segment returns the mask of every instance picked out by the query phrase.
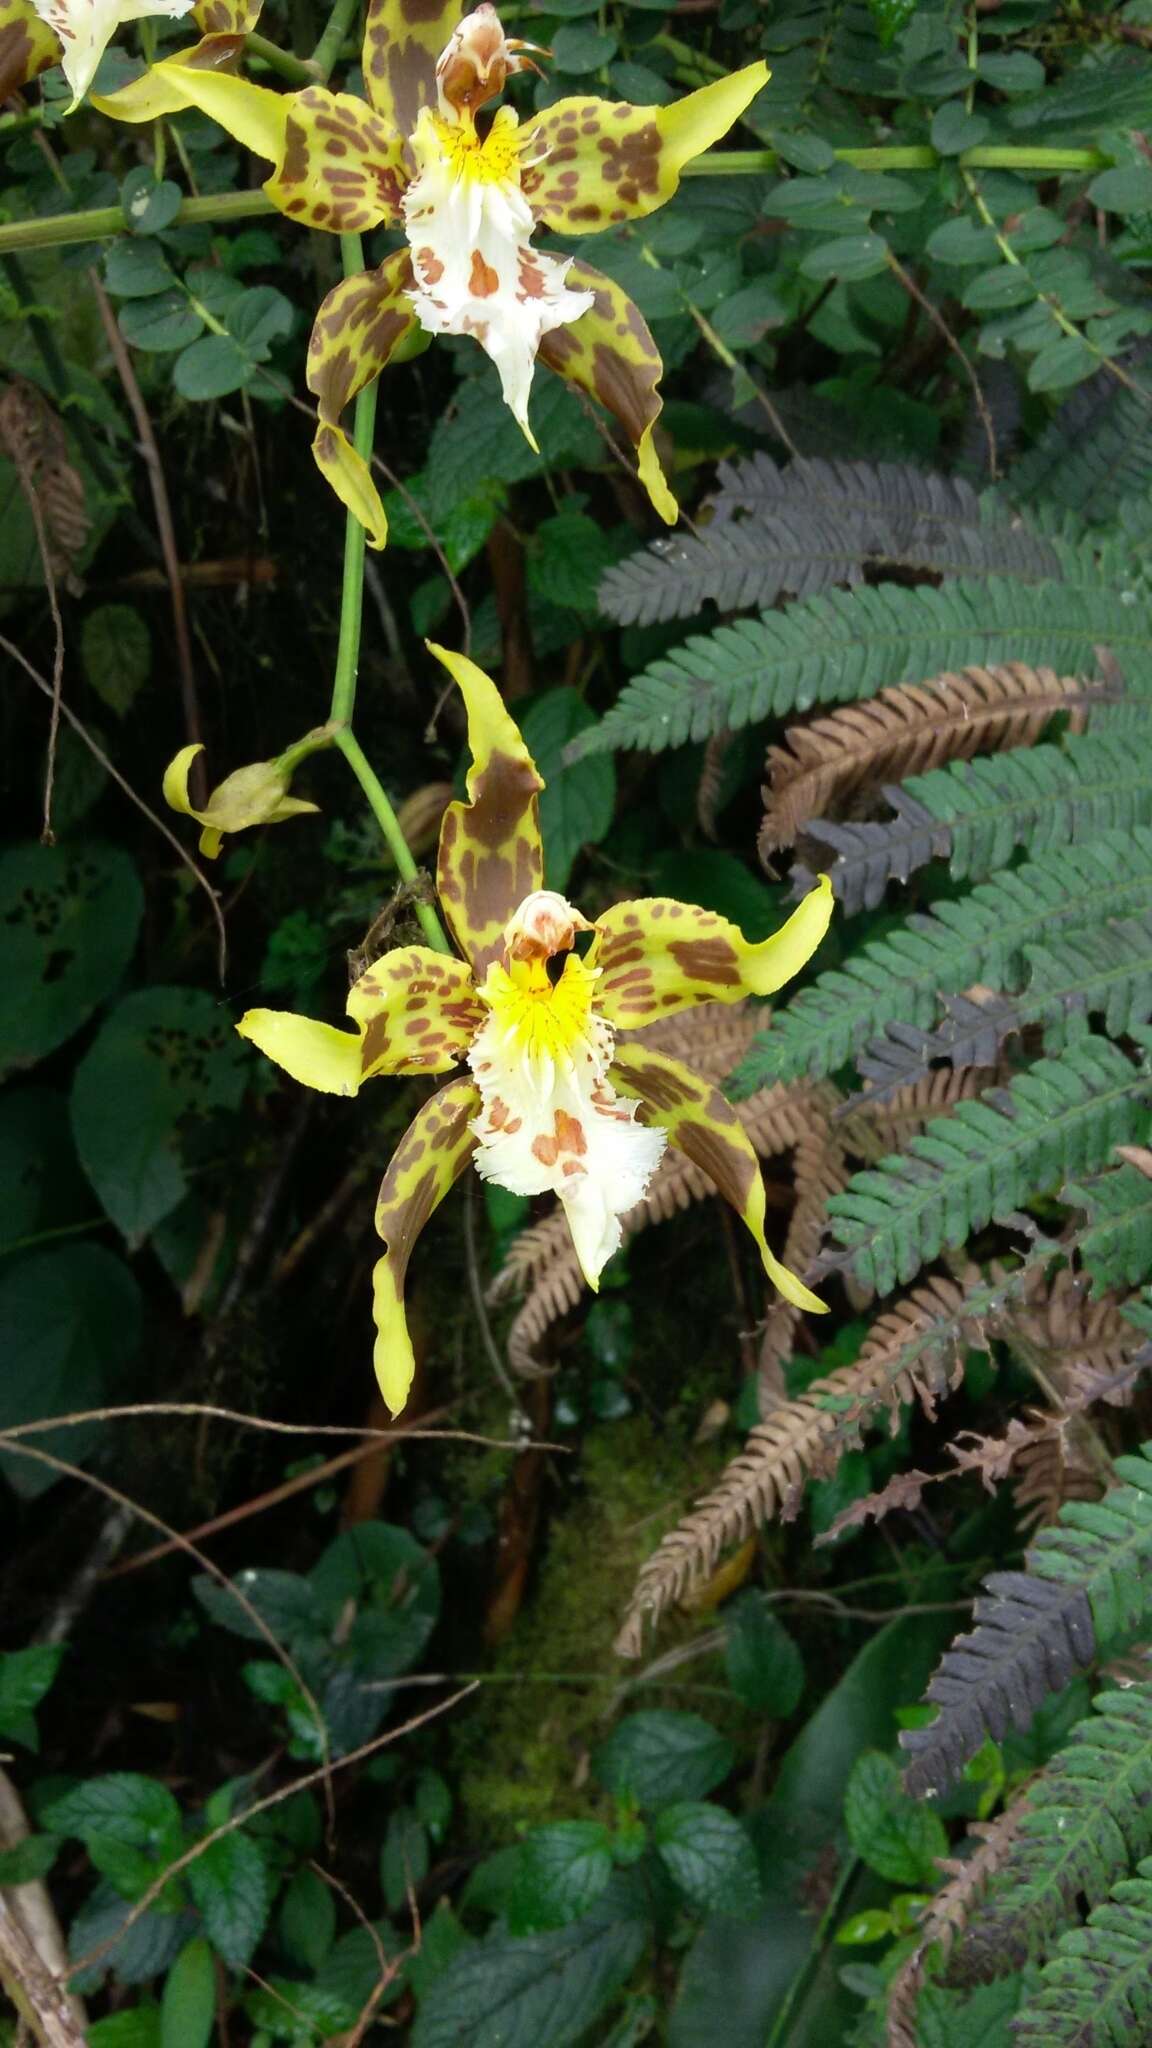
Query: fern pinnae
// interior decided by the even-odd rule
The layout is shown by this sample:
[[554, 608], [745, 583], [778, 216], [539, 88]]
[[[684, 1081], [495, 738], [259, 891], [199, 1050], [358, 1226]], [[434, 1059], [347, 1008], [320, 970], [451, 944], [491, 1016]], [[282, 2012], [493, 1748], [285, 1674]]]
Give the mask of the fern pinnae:
[[1080, 1236], [1080, 1254], [1083, 1267], [1094, 1285], [1100, 1288], [1135, 1286], [1152, 1274], [1152, 1177], [1126, 1160], [1090, 1181], [1070, 1184], [1064, 1189], [1062, 1199], [1071, 1207], [1085, 1211], [1087, 1226]]
[[885, 690], [867, 704], [846, 707], [786, 734], [784, 745], [770, 747], [767, 764], [771, 785], [764, 792], [767, 809], [760, 836], [761, 857], [793, 842], [804, 823], [862, 788], [929, 770], [947, 761], [1028, 744], [1039, 738], [1053, 714], [1070, 711], [1073, 730], [1081, 729], [1092, 700], [1081, 680], [1017, 662], [994, 669], [969, 668], [960, 674], [946, 673], [922, 683]]
[[1094, 1909], [1085, 1927], [1067, 1930], [1041, 1974], [1039, 1985], [1013, 2021], [1014, 2040], [1023, 2048], [1138, 2048], [1149, 2040], [1152, 2023], [1152, 1857], [1140, 1862], [1135, 1875], [1118, 1881], [1109, 1898]]
[[975, 1231], [1057, 1188], [1071, 1175], [1104, 1163], [1114, 1145], [1136, 1137], [1146, 1122], [1145, 1105], [1152, 1096], [1152, 1075], [1105, 1039], [1089, 1037], [1069, 1049], [1060, 1060], [1044, 1060], [984, 1101], [959, 1103], [951, 1116], [933, 1121], [903, 1152], [855, 1175], [846, 1190], [828, 1203], [838, 1249], [821, 1255], [817, 1275], [849, 1270], [860, 1285], [882, 1295], [911, 1278], [944, 1249], [957, 1249]]
[[977, 1844], [966, 1858], [939, 1859], [947, 1881], [928, 1903], [919, 1921], [917, 1945], [898, 1968], [888, 1990], [886, 2048], [923, 2048], [917, 2020], [917, 2006], [929, 1959], [933, 1954], [946, 1961], [957, 1939], [961, 1937], [977, 1901], [1009, 1852], [1027, 1808], [1026, 1799], [1020, 1798], [992, 1821], [971, 1823], [967, 1838]]

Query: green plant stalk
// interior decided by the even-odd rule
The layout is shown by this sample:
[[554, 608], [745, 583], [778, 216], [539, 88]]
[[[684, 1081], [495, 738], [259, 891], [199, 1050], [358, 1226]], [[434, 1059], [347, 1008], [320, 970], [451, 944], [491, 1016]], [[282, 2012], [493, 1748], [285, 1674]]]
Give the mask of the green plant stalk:
[[[946, 160], [928, 145], [886, 145], [836, 150], [836, 160], [866, 170], [931, 170], [948, 163], [963, 170], [1004, 169], [1026, 174], [1089, 174], [1106, 167], [1111, 160], [1097, 150], [983, 145]], [[0, 223], [0, 253], [63, 246], [113, 237], [126, 231], [123, 213], [119, 205], [57, 215], [51, 218]], [[261, 189], [185, 199], [175, 219], [181, 225], [208, 223], [220, 225], [276, 213], [276, 207]], [[685, 167], [684, 177], [761, 174], [778, 168], [776, 152], [766, 150], [711, 152]]]
[[326, 82], [339, 57], [343, 45], [359, 6], [359, 0], [335, 0], [329, 20], [313, 52], [309, 67], [314, 79]]
[[[350, 510], [346, 515], [344, 559], [338, 644], [327, 730], [353, 771], [385, 839], [402, 880], [413, 881], [419, 872], [389, 799], [351, 729], [357, 685], [363, 609], [363, 585], [366, 533]], [[378, 385], [375, 379], [356, 397], [352, 445], [366, 465], [371, 463]], [[416, 900], [413, 907], [428, 944], [435, 950], [446, 953], [452, 950], [433, 906]], [[360, 235], [341, 235], [344, 276], [354, 276], [365, 267]]]
[[314, 66], [314, 60], [302, 59], [284, 50], [263, 35], [254, 32], [247, 35], [245, 48], [247, 52], [261, 59], [288, 82], [297, 86], [306, 87], [319, 82], [319, 75]]

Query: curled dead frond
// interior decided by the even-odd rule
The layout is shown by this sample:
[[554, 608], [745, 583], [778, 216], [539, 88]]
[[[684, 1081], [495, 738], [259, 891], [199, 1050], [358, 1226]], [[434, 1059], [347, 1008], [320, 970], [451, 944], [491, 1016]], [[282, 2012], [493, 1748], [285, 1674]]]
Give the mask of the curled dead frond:
[[920, 1922], [920, 1941], [893, 1977], [889, 1988], [887, 2015], [887, 2048], [921, 2048], [922, 2035], [918, 2023], [917, 2008], [929, 1954], [935, 1949], [944, 1960], [967, 1924], [985, 1886], [1002, 1865], [1026, 1811], [1026, 1799], [1019, 1799], [992, 1822], [972, 1822], [967, 1836], [978, 1844], [966, 1858], [939, 1859], [938, 1865], [948, 1879], [926, 1909]]
[[[814, 1114], [809, 1128], [803, 1133], [795, 1149], [793, 1168], [796, 1199], [783, 1252], [783, 1262], [792, 1272], [803, 1274], [815, 1258], [826, 1222], [828, 1199], [844, 1187], [850, 1174], [846, 1157], [829, 1118]], [[781, 1296], [771, 1305], [762, 1333], [758, 1362], [758, 1395], [760, 1416], [765, 1420], [786, 1396], [781, 1363], [790, 1351], [801, 1312]]]
[[725, 784], [725, 769], [732, 737], [729, 731], [725, 730], [711, 736], [705, 746], [696, 796], [696, 817], [701, 830], [708, 839], [714, 842], [717, 838], [717, 821]]
[[1086, 719], [1085, 684], [1072, 676], [1059, 676], [1051, 669], [1011, 663], [991, 668], [975, 667], [884, 690], [871, 701], [845, 706], [807, 726], [791, 728], [785, 746], [772, 746], [766, 763], [771, 782], [764, 792], [767, 808], [759, 843], [762, 857], [794, 842], [804, 824], [863, 789], [928, 771], [947, 762], [1028, 744], [1037, 739], [1054, 713], [1071, 710], [1074, 730], [1082, 730]]
[[1026, 1295], [1014, 1302], [1002, 1325], [1005, 1340], [1046, 1391], [1066, 1411], [1081, 1411], [1100, 1399], [1118, 1407], [1130, 1401], [1140, 1334], [1125, 1317], [1115, 1296], [1088, 1297], [1085, 1279], [1065, 1267], [1050, 1275], [1042, 1268], [1030, 1275]]
[[52, 574], [61, 578], [69, 576], [90, 532], [91, 523], [86, 506], [83, 481], [71, 460], [65, 428], [45, 395], [25, 379], [13, 377], [0, 394], [0, 448], [12, 463], [24, 495], [39, 508]]
[[1081, 1416], [1071, 1415], [1056, 1420], [1053, 1428], [1020, 1450], [1014, 1469], [1014, 1494], [1022, 1530], [1030, 1536], [1036, 1529], [1055, 1521], [1061, 1507], [1069, 1500], [1094, 1501], [1101, 1497], [1106, 1483], [1100, 1469], [1096, 1445], [1091, 1432]]
[[857, 1361], [813, 1382], [804, 1395], [777, 1408], [750, 1436], [717, 1485], [660, 1544], [641, 1571], [615, 1647], [621, 1656], [639, 1655], [646, 1618], [654, 1621], [695, 1582], [712, 1571], [722, 1548], [745, 1537], [771, 1515], [787, 1520], [798, 1511], [807, 1477], [833, 1469], [841, 1451], [858, 1442], [864, 1427], [880, 1408], [889, 1408], [894, 1427], [901, 1402], [917, 1400], [931, 1417], [937, 1399], [961, 1373], [965, 1352], [992, 1311], [993, 1293], [973, 1268], [962, 1283], [940, 1276], [921, 1285], [876, 1321]]

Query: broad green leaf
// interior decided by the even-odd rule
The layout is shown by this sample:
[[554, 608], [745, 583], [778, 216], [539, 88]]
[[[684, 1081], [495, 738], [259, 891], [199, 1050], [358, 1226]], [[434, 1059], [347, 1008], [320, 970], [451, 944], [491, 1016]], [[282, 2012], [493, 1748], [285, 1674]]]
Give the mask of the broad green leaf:
[[0, 1888], [39, 1881], [46, 1877], [58, 1855], [61, 1837], [53, 1833], [30, 1834], [14, 1846], [0, 1852]]
[[804, 1670], [800, 1653], [791, 1636], [760, 1597], [753, 1593], [734, 1602], [725, 1614], [725, 1662], [730, 1686], [747, 1707], [776, 1719], [786, 1719], [797, 1707], [804, 1691]]
[[152, 653], [149, 629], [141, 614], [129, 605], [114, 603], [100, 606], [85, 617], [81, 634], [81, 655], [87, 679], [102, 701], [119, 717], [124, 717], [150, 675]]
[[271, 1886], [267, 1864], [256, 1842], [240, 1830], [236, 1829], [215, 1841], [187, 1867], [187, 1883], [194, 1903], [199, 1910], [208, 1939], [223, 1961], [234, 1969], [242, 1969], [251, 1959], [267, 1923], [271, 1905]]
[[117, 1983], [128, 1987], [151, 1982], [166, 1972], [197, 1929], [191, 1913], [149, 1910], [124, 1928], [133, 1907], [106, 1882], [101, 1880], [72, 1921], [69, 1933], [70, 1954], [79, 1958], [109, 1942], [111, 1946], [92, 1966], [73, 1975], [73, 1987], [84, 1996], [98, 1989], [110, 1973]]
[[801, 260], [800, 269], [803, 275], [815, 281], [837, 278], [844, 282], [858, 282], [886, 270], [888, 258], [888, 246], [883, 237], [869, 233], [834, 237], [820, 242]]
[[134, 951], [143, 905], [142, 891], [133, 864], [123, 852], [95, 842], [70, 846], [26, 845], [0, 855], [0, 1077], [49, 1054], [73, 1034], [116, 987]]
[[196, 1937], [185, 1946], [168, 1973], [162, 1993], [160, 2013], [160, 2048], [207, 2048], [213, 2037], [216, 2012], [216, 1978], [211, 1949], [206, 1941]]
[[621, 548], [596, 521], [579, 512], [568, 509], [540, 522], [533, 535], [527, 562], [529, 589], [554, 604], [593, 614], [598, 611], [597, 588], [606, 569], [619, 559]]
[[933, 1885], [938, 1881], [935, 1859], [948, 1854], [948, 1836], [939, 1815], [926, 1805], [914, 1800], [903, 1790], [900, 1770], [894, 1759], [878, 1752], [867, 1752], [858, 1758], [846, 1787], [844, 1815], [846, 1829], [855, 1852], [874, 1870], [890, 1882], [901, 1885]]
[[244, 388], [253, 376], [254, 364], [241, 345], [229, 335], [206, 334], [195, 340], [178, 356], [173, 372], [173, 383], [180, 396], [192, 402], [201, 403], [212, 401]]
[[630, 1975], [643, 1952], [648, 1933], [646, 1905], [642, 1890], [618, 1873], [587, 1913], [569, 1927], [520, 1939], [498, 1932], [459, 1951], [422, 2001], [412, 2035], [412, 2048], [544, 2048], [570, 2048], [582, 2039]]
[[570, 1820], [532, 1829], [523, 1842], [513, 1906], [509, 1917], [512, 1932], [523, 1933], [564, 1926], [584, 1913], [606, 1886], [613, 1868], [612, 1839], [608, 1828], [601, 1822]]
[[202, 317], [191, 308], [184, 293], [176, 288], [146, 298], [128, 301], [119, 309], [118, 322], [123, 337], [130, 345], [150, 353], [169, 353], [184, 348], [203, 332]]
[[653, 1844], [674, 1881], [694, 1907], [745, 1916], [760, 1903], [761, 1889], [757, 1858], [750, 1838], [739, 1820], [720, 1807], [705, 1802], [685, 1801], [664, 1808], [655, 1820], [652, 1833]]
[[246, 1061], [226, 1011], [206, 991], [162, 987], [144, 989], [125, 998], [109, 1017], [76, 1071], [72, 1100], [73, 1127], [80, 1159], [105, 1209], [132, 1246], [137, 1246], [186, 1194], [185, 1150], [197, 1120], [214, 1111], [236, 1108], [245, 1087]]
[[173, 223], [183, 201], [183, 193], [173, 181], [157, 180], [150, 169], [140, 166], [129, 172], [121, 185], [120, 200], [127, 226], [136, 235], [148, 236], [160, 233]]
[[[334, 1618], [309, 1581], [296, 1574], [271, 1568], [248, 1568], [236, 1574], [233, 1584], [273, 1633], [293, 1651], [312, 1652], [328, 1648]], [[195, 1597], [213, 1622], [241, 1638], [267, 1645], [267, 1638], [245, 1609], [225, 1587], [204, 1574], [191, 1582]], [[291, 1675], [276, 1665], [285, 1685], [294, 1686]]]
[[100, 1838], [159, 1853], [178, 1854], [184, 1837], [181, 1810], [172, 1793], [156, 1780], [137, 1773], [122, 1772], [88, 1778], [47, 1804], [41, 1817], [53, 1831], [85, 1841]]
[[109, 291], [118, 298], [148, 298], [175, 285], [175, 276], [159, 243], [125, 237], [110, 245], [105, 258], [105, 282]]
[[835, 1942], [841, 1946], [868, 1946], [891, 1937], [894, 1931], [893, 1915], [888, 1911], [883, 1909], [867, 1909], [852, 1915], [836, 1929]]
[[[341, 2003], [348, 2015], [345, 2025], [351, 2026], [379, 1985], [381, 1950], [389, 1961], [400, 1956], [406, 1945], [388, 1920], [380, 1919], [367, 1928], [358, 1926], [338, 1939], [316, 1975], [316, 1990], [325, 1996]], [[400, 1996], [404, 1987], [404, 1974], [398, 1971], [381, 2002], [385, 2007]]]
[[1152, 166], [1145, 162], [1125, 165], [1119, 165], [1098, 174], [1088, 188], [1088, 197], [1096, 206], [1122, 214], [1152, 212]]
[[1099, 357], [1091, 347], [1077, 336], [1061, 335], [1051, 341], [1036, 354], [1028, 370], [1027, 381], [1029, 389], [1036, 391], [1050, 391], [1066, 389], [1093, 374], [1099, 366]]
[[997, 258], [996, 230], [966, 218], [948, 220], [932, 232], [927, 241], [927, 254], [936, 261], [959, 267], [986, 265]]
[[653, 1708], [625, 1717], [593, 1754], [593, 1769], [602, 1786], [619, 1797], [632, 1797], [640, 1806], [654, 1810], [685, 1799], [702, 1799], [729, 1775], [736, 1757], [731, 1741], [696, 1714]]
[[931, 122], [930, 139], [933, 147], [943, 156], [955, 156], [982, 143], [990, 132], [990, 124], [986, 116], [968, 111], [962, 99], [948, 100], [936, 110]]
[[63, 1655], [63, 1646], [34, 1645], [24, 1649], [0, 1654], [0, 1736], [18, 1741], [30, 1748], [37, 1748], [34, 1711], [51, 1687]]
[[158, 2005], [148, 2002], [136, 2005], [97, 2021], [90, 2026], [87, 2035], [88, 2048], [163, 2048], [161, 2032], [161, 2011]]
[[292, 302], [272, 285], [258, 285], [244, 290], [230, 305], [226, 317], [229, 333], [243, 350], [250, 361], [257, 363], [267, 360], [274, 342], [291, 334], [295, 319]]
[[427, 1831], [412, 1807], [400, 1805], [389, 1816], [380, 1857], [380, 1880], [386, 1908], [392, 1913], [399, 1913], [412, 1892], [422, 1883], [430, 1866], [430, 1852]]
[[293, 1874], [284, 1892], [278, 1915], [278, 1929], [281, 1946], [289, 1963], [314, 1973], [322, 1967], [332, 1947], [336, 1932], [336, 1905], [333, 1890], [313, 1869], [302, 1865]]
[[567, 74], [581, 74], [595, 72], [607, 64], [617, 54], [618, 38], [614, 33], [600, 30], [590, 22], [580, 21], [560, 28], [553, 37], [552, 50], [558, 69]]
[[[0, 1354], [6, 1363], [0, 1378], [0, 1428], [103, 1405], [111, 1378], [134, 1356], [139, 1340], [142, 1308], [138, 1285], [125, 1263], [98, 1245], [72, 1244], [31, 1251], [0, 1266]], [[28, 1446], [82, 1464], [96, 1439], [99, 1425], [85, 1424], [35, 1434]], [[56, 1474], [46, 1465], [13, 1449], [0, 1457], [0, 1469], [18, 1494], [34, 1498], [54, 1483]]]
[[371, 1680], [402, 1673], [416, 1663], [435, 1625], [440, 1609], [440, 1575], [437, 1560], [404, 1529], [384, 1523], [361, 1523], [335, 1539], [309, 1574], [309, 1584], [326, 1608], [334, 1627], [348, 1603], [355, 1603], [356, 1617], [346, 1639], [355, 1668]]
[[609, 777], [587, 775], [584, 770], [609, 758], [597, 755], [566, 766], [564, 756], [567, 746], [579, 734], [597, 721], [575, 689], [560, 687], [547, 693], [533, 703], [521, 720], [524, 739], [547, 785], [540, 798], [540, 818], [545, 850], [545, 878], [549, 887], [563, 890], [579, 853], [586, 846], [599, 844], [611, 827], [615, 805], [616, 782], [614, 773]]

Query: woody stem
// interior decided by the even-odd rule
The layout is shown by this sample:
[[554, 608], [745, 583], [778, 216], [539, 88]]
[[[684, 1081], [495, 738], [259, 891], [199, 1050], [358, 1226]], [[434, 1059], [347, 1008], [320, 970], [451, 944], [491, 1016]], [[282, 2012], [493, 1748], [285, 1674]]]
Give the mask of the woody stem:
[[[366, 535], [360, 522], [350, 510], [346, 515], [344, 558], [338, 644], [329, 716], [334, 741], [357, 779], [383, 835], [402, 880], [413, 881], [419, 872], [386, 792], [351, 729], [357, 687], [363, 611], [363, 581]], [[371, 462], [378, 386], [375, 379], [357, 396], [352, 439], [354, 450], [366, 466]], [[440, 952], [452, 951], [433, 905], [417, 901], [413, 907], [429, 946]], [[351, 234], [340, 236], [344, 276], [355, 276], [365, 267], [360, 235]]]

